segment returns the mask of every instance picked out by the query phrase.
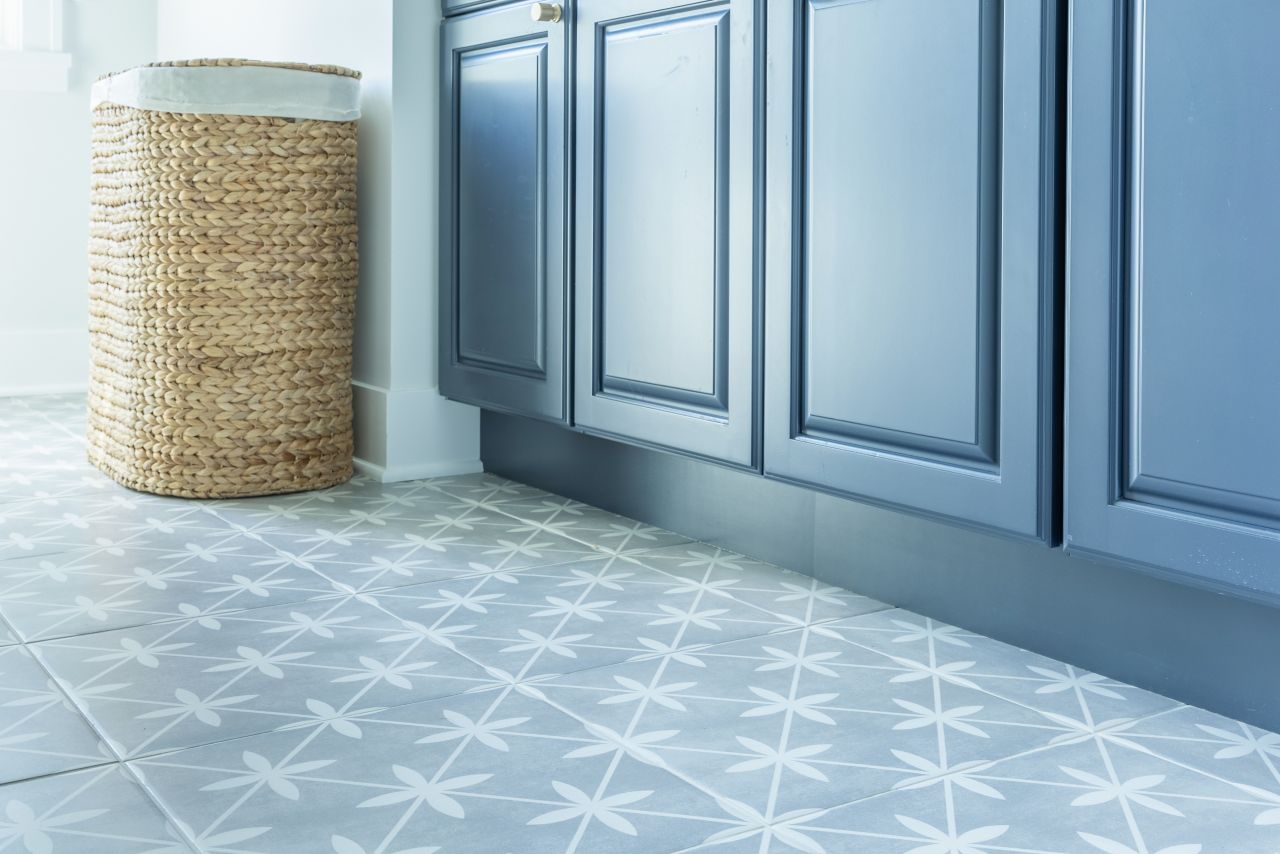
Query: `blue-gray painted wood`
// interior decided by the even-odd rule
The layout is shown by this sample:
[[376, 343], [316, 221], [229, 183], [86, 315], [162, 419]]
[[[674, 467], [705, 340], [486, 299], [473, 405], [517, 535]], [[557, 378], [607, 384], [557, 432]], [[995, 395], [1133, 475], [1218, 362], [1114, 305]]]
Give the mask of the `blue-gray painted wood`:
[[[532, 4], [527, 0], [441, 0], [441, 11], [444, 16], [449, 16], [488, 9], [507, 6], [526, 10], [525, 14], [528, 15], [527, 9]], [[566, 0], [562, 5], [569, 6], [573, 0]], [[413, 0], [414, 3], [422, 0]]]
[[768, 4], [765, 469], [770, 475], [890, 505], [1042, 540], [1054, 538], [1055, 346], [1057, 3], [1051, 2], [888, 0], [800, 0]]
[[566, 126], [566, 23], [532, 23], [525, 5], [447, 19], [443, 26], [442, 71], [440, 344], [439, 381], [443, 394], [465, 402], [563, 421], [567, 419], [567, 372], [566, 168], [568, 161]]
[[995, 13], [976, 0], [939, 4], [921, 0], [882, 0], [872, 3], [809, 4], [803, 38], [813, 64], [802, 85], [802, 263], [807, 284], [800, 293], [803, 331], [798, 344], [806, 381], [802, 390], [806, 433], [824, 423], [836, 433], [875, 427], [887, 441], [892, 433], [910, 446], [925, 437], [963, 457], [994, 463], [997, 370], [994, 324], [998, 285], [999, 106], [997, 77], [1001, 46]]
[[723, 467], [579, 434], [526, 419], [483, 414], [481, 456], [489, 470], [839, 584], [880, 599], [1271, 730], [1280, 730], [1280, 680], [1275, 678], [1275, 663], [1280, 651], [1280, 609], [1155, 578], [1122, 565], [1078, 557], [1006, 537], [994, 536], [815, 492]]
[[577, 111], [574, 422], [581, 428], [744, 466], [755, 466], [757, 394], [755, 253], [753, 239], [755, 193], [754, 132], [755, 101], [753, 3], [743, 0], [674, 7], [651, 0], [584, 0], [577, 5]]
[[1266, 0], [1217, 3], [1206, 0], [1127, 1], [1073, 6], [1069, 186], [1069, 369], [1066, 544], [1069, 550], [1109, 555], [1198, 582], [1280, 600], [1280, 339], [1275, 322], [1280, 315], [1280, 238], [1280, 110], [1274, 90], [1260, 82], [1280, 80], [1280, 4]]

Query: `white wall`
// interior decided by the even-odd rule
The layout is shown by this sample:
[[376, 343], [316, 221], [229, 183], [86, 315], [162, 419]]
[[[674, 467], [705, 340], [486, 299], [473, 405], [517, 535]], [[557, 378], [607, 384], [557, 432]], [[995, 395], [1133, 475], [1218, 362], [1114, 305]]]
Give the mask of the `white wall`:
[[355, 363], [356, 451], [361, 468], [389, 481], [479, 470], [478, 411], [443, 399], [436, 389], [436, 234], [438, 39], [438, 2], [428, 0], [159, 0], [156, 40], [158, 59], [227, 56], [346, 65], [364, 73], [359, 149], [360, 177], [361, 278], [357, 310]]
[[[438, 298], [439, 125], [438, 121], [440, 18], [438, 0], [393, 0], [393, 58], [392, 211], [392, 292], [388, 331], [391, 350], [391, 393], [387, 395], [389, 479], [479, 470], [479, 410], [443, 399], [437, 390]], [[382, 394], [375, 389], [366, 389], [365, 398]], [[441, 463], [462, 460], [464, 465]]]
[[87, 275], [89, 140], [89, 88], [98, 75], [154, 59], [156, 0], [74, 0], [65, 4], [65, 49], [73, 55], [69, 89], [64, 93], [0, 92], [0, 394], [84, 389], [88, 376]]

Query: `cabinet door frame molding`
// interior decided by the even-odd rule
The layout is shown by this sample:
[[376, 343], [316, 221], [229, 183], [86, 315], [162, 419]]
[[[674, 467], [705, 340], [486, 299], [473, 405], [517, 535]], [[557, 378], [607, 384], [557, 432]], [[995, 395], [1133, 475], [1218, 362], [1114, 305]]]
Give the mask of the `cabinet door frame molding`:
[[[503, 7], [445, 20], [442, 29], [441, 67], [440, 200], [440, 384], [443, 394], [460, 401], [564, 423], [569, 416], [567, 168], [572, 161], [569, 133], [567, 23], [532, 23], [525, 5]], [[470, 285], [463, 279], [464, 239], [473, 241], [472, 252], [484, 251], [483, 234], [464, 235], [462, 157], [468, 155], [506, 158], [510, 171], [533, 170], [533, 236], [535, 262], [532, 274], [532, 317], [512, 316], [511, 321], [532, 324], [523, 331], [531, 339], [533, 353], [524, 358], [505, 358], [472, 350], [464, 339], [462, 319], [464, 291]], [[536, 138], [528, 151], [467, 152], [459, 143], [467, 97], [463, 71], [485, 63], [534, 61]], [[471, 287], [501, 288], [501, 282], [476, 282]], [[483, 93], [496, 99], [511, 95], [497, 90]], [[475, 168], [494, 167], [493, 163], [477, 163]]]
[[[913, 0], [886, 0], [864, 6], [848, 0], [791, 0], [768, 4], [767, 123], [765, 471], [769, 476], [891, 507], [907, 509], [964, 525], [1046, 542], [1056, 540], [1056, 486], [1059, 391], [1057, 265], [1057, 3], [967, 0], [976, 32], [977, 129], [975, 271], [972, 441], [813, 412], [811, 378], [814, 363], [840, 359], [840, 352], [809, 353], [808, 332], [811, 246], [810, 189], [820, 179], [810, 176], [812, 106], [811, 75], [822, 71], [813, 53], [818, 29], [851, 14], [873, 15], [887, 4], [909, 16]], [[878, 81], [863, 81], [867, 98], [877, 97]], [[863, 294], [874, 294], [874, 282], [857, 282]], [[898, 355], [880, 348], [875, 357], [891, 359]]]
[[[1152, 474], [1143, 452], [1144, 431], [1159, 430], [1190, 440], [1183, 425], [1168, 422], [1143, 424], [1144, 393], [1141, 370], [1147, 347], [1142, 308], [1149, 286], [1144, 261], [1147, 138], [1148, 40], [1148, 0], [1112, 0], [1073, 6], [1071, 81], [1073, 102], [1069, 144], [1067, 285], [1069, 312], [1065, 546], [1068, 552], [1120, 561], [1153, 574], [1248, 598], [1280, 603], [1280, 511], [1274, 498]], [[1267, 395], [1262, 383], [1280, 384], [1276, 377], [1258, 375], [1249, 393]], [[1239, 418], [1246, 417], [1249, 397], [1241, 394]], [[1223, 376], [1222, 383], [1241, 383], [1241, 377]], [[1178, 143], [1161, 135], [1157, 140], [1166, 146]], [[1220, 442], [1206, 452], [1225, 452]], [[1184, 453], [1198, 453], [1189, 441]]]
[[[757, 194], [754, 0], [721, 0], [683, 5], [651, 0], [582, 0], [577, 4], [575, 250], [575, 341], [574, 424], [580, 430], [742, 467], [758, 466], [757, 416], [759, 396], [757, 247], [754, 241]], [[710, 64], [715, 86], [708, 112], [700, 118], [715, 124], [708, 141], [712, 174], [693, 174], [688, 181], [711, 180], [713, 242], [702, 249], [711, 268], [708, 325], [691, 331], [709, 336], [710, 362], [699, 366], [703, 387], [689, 387], [655, 378], [665, 372], [641, 360], [659, 356], [652, 348], [617, 352], [640, 361], [629, 366], [654, 375], [653, 381], [611, 370], [609, 328], [622, 320], [609, 316], [609, 216], [623, 216], [627, 202], [607, 198], [615, 172], [623, 182], [636, 178], [628, 160], [644, 156], [632, 139], [610, 140], [606, 127], [612, 103], [608, 97], [611, 50], [633, 50], [645, 39], [660, 55], [662, 38], [686, 36], [700, 30], [711, 45], [712, 57], [685, 57], [670, 70], [679, 75], [699, 61]], [[664, 336], [676, 336], [669, 346], [677, 345], [689, 319], [670, 316], [662, 329], [654, 329], [650, 347], [660, 347]], [[647, 108], [621, 80], [617, 110]], [[631, 345], [644, 339], [643, 330], [631, 330], [627, 337]], [[678, 251], [680, 247], [649, 245], [648, 252]], [[626, 246], [623, 251], [642, 256], [643, 246]]]

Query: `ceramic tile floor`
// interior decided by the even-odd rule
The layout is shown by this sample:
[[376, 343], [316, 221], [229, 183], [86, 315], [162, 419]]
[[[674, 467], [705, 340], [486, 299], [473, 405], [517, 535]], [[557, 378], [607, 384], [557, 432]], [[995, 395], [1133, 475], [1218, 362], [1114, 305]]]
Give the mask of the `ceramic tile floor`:
[[344, 854], [459, 852], [1082, 852], [1161, 854], [1280, 852], [1280, 737], [743, 557], [489, 475], [383, 485], [360, 479], [326, 492], [200, 503], [140, 495], [117, 486], [84, 463], [82, 397], [0, 398], [0, 852], [298, 852]]

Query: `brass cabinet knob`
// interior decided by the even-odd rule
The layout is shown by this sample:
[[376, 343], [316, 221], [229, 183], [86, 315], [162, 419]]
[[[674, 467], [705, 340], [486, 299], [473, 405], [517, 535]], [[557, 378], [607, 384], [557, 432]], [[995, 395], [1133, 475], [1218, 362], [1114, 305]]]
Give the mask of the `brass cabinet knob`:
[[532, 4], [530, 8], [530, 17], [533, 22], [546, 22], [557, 23], [561, 21], [562, 17], [562, 8], [560, 4], [554, 3], [537, 2]]

